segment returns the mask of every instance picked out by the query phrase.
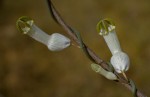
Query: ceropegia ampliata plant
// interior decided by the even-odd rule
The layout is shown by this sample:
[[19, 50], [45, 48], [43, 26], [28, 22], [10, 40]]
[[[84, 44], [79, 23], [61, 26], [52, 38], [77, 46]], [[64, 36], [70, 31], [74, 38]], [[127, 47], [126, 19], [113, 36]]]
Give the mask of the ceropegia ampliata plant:
[[[124, 77], [119, 73], [123, 73], [129, 69], [129, 63], [130, 63], [128, 55], [122, 51], [122, 50], [115, 31], [115, 26], [113, 22], [109, 20], [106, 19], [101, 21], [98, 25], [98, 32], [100, 32], [99, 34], [103, 36], [112, 54], [111, 63], [113, 65], [110, 65], [99, 57], [83, 42], [81, 36], [80, 38], [80, 33], [74, 30], [66, 23], [64, 21], [61, 17], [58, 12], [55, 8], [51, 1], [52, 0], [47, 0], [49, 10], [53, 18], [56, 22], [57, 23], [64, 28], [64, 29], [80, 47], [84, 52], [87, 56], [92, 62], [91, 66], [94, 71], [102, 75], [108, 79], [117, 82], [121, 83], [121, 84], [129, 89], [134, 95], [134, 97], [147, 97], [137, 89], [133, 81], [126, 76]], [[70, 44], [70, 40], [64, 36], [61, 35], [60, 37], [63, 37], [61, 45], [64, 45], [64, 47], [58, 47], [58, 49], [56, 49], [57, 45], [54, 50], [49, 48], [48, 43], [50, 35], [48, 35], [37, 27], [38, 26], [34, 25], [33, 20], [29, 18], [20, 18], [19, 20], [18, 18], [17, 25], [18, 29], [25, 34], [27, 34], [32, 37], [36, 40], [46, 45], [50, 50], [54, 51], [58, 51], [63, 49], [69, 46]], [[39, 35], [33, 35], [33, 36], [30, 34], [28, 34], [32, 32], [37, 32], [35, 33]], [[22, 23], [23, 25], [23, 30], [19, 25], [19, 23]], [[111, 66], [113, 66], [115, 70], [116, 71], [112, 70]], [[58, 43], [55, 40], [56, 44]], [[43, 35], [41, 38], [41, 34]], [[57, 39], [56, 37], [54, 40]], [[31, 20], [33, 21], [30, 21]], [[42, 34], [43, 33], [45, 34]], [[126, 80], [125, 78], [126, 77]]]

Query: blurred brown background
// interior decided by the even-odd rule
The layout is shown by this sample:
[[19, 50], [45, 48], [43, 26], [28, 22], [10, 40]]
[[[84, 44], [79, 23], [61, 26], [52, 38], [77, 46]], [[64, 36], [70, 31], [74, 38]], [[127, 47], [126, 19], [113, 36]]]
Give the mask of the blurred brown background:
[[[132, 95], [127, 89], [120, 85], [108, 80], [92, 71], [90, 67], [91, 62], [88, 60], [81, 50], [74, 46], [72, 46], [60, 52], [52, 52], [47, 49], [47, 47], [25, 35], [24, 35], [17, 31], [15, 24], [17, 18], [24, 15], [32, 17], [35, 21], [35, 23], [45, 31], [50, 34], [54, 32], [59, 32], [66, 35], [65, 31], [53, 21], [48, 11], [48, 8], [45, 0], [0, 0], [0, 97], [132, 97]], [[127, 52], [131, 59], [131, 65], [130, 69], [127, 73], [128, 76], [134, 80], [138, 88], [142, 90], [148, 96], [150, 96], [150, 73], [149, 75], [150, 67], [150, 0], [53, 0], [54, 4], [59, 11], [66, 22], [72, 26], [80, 31], [83, 38], [86, 44], [91, 48], [102, 58], [108, 62], [111, 56], [111, 55], [102, 37], [97, 34], [96, 29], [96, 25], [99, 20], [103, 18], [112, 18], [115, 22], [117, 27], [116, 28], [122, 48]]]

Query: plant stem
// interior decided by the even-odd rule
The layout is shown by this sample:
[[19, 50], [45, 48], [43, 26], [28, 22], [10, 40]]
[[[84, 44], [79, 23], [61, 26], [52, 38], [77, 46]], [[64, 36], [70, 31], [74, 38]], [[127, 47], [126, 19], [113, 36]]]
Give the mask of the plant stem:
[[[55, 21], [61, 26], [62, 26], [62, 28], [66, 31], [68, 35], [70, 35], [71, 38], [79, 45], [80, 45], [80, 43], [77, 37], [74, 33], [70, 28], [71, 28], [70, 26], [66, 24], [57, 11], [54, 7], [51, 1], [52, 0], [47, 0], [49, 9], [50, 9], [50, 12]], [[85, 47], [85, 48], [90, 56], [92, 57], [96, 64], [98, 64], [106, 70], [109, 71], [111, 71], [108, 64], [94, 53], [87, 45], [83, 43]], [[120, 83], [124, 86], [131, 91], [132, 91], [132, 87], [126, 79], [116, 72], [114, 72], [115, 76], [116, 74], [118, 78], [118, 82], [117, 80], [116, 82]], [[148, 97], [144, 95], [141, 91], [137, 89], [137, 97]]]

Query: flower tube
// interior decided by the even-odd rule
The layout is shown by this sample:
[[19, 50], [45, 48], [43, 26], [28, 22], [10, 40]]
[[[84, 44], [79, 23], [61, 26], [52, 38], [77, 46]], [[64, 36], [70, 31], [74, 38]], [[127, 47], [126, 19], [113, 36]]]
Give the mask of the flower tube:
[[115, 31], [115, 24], [109, 19], [103, 19], [105, 20], [101, 20], [97, 25], [97, 29], [99, 33], [99, 34], [103, 36], [106, 43], [110, 50], [112, 54], [111, 60], [110, 61], [116, 72], [121, 73], [123, 73], [129, 69], [130, 61], [128, 55], [122, 51], [117, 35]]
[[70, 47], [70, 39], [66, 37], [65, 36], [58, 33], [54, 33], [51, 35], [49, 35], [43, 31], [37, 26], [35, 25], [33, 20], [30, 18], [26, 16], [24, 16], [20, 18], [17, 21], [17, 27], [19, 31], [23, 32], [23, 33], [28, 35], [37, 41], [38, 41], [43, 44], [47, 46], [49, 50], [54, 51], [60, 51], [68, 47], [69, 45]]

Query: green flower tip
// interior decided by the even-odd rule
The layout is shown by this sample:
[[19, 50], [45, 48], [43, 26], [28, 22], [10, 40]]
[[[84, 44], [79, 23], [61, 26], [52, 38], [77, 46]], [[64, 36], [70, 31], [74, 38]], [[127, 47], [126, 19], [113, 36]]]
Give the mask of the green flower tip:
[[107, 19], [100, 20], [97, 25], [97, 27], [96, 27], [99, 34], [103, 36], [108, 34], [108, 33], [113, 31], [114, 29], [115, 31], [115, 26], [114, 22], [110, 19], [106, 18]]
[[27, 34], [31, 29], [31, 25], [32, 26], [34, 22], [32, 18], [25, 16], [20, 17], [17, 21], [16, 24], [16, 25], [19, 31], [23, 33], [23, 34]]

